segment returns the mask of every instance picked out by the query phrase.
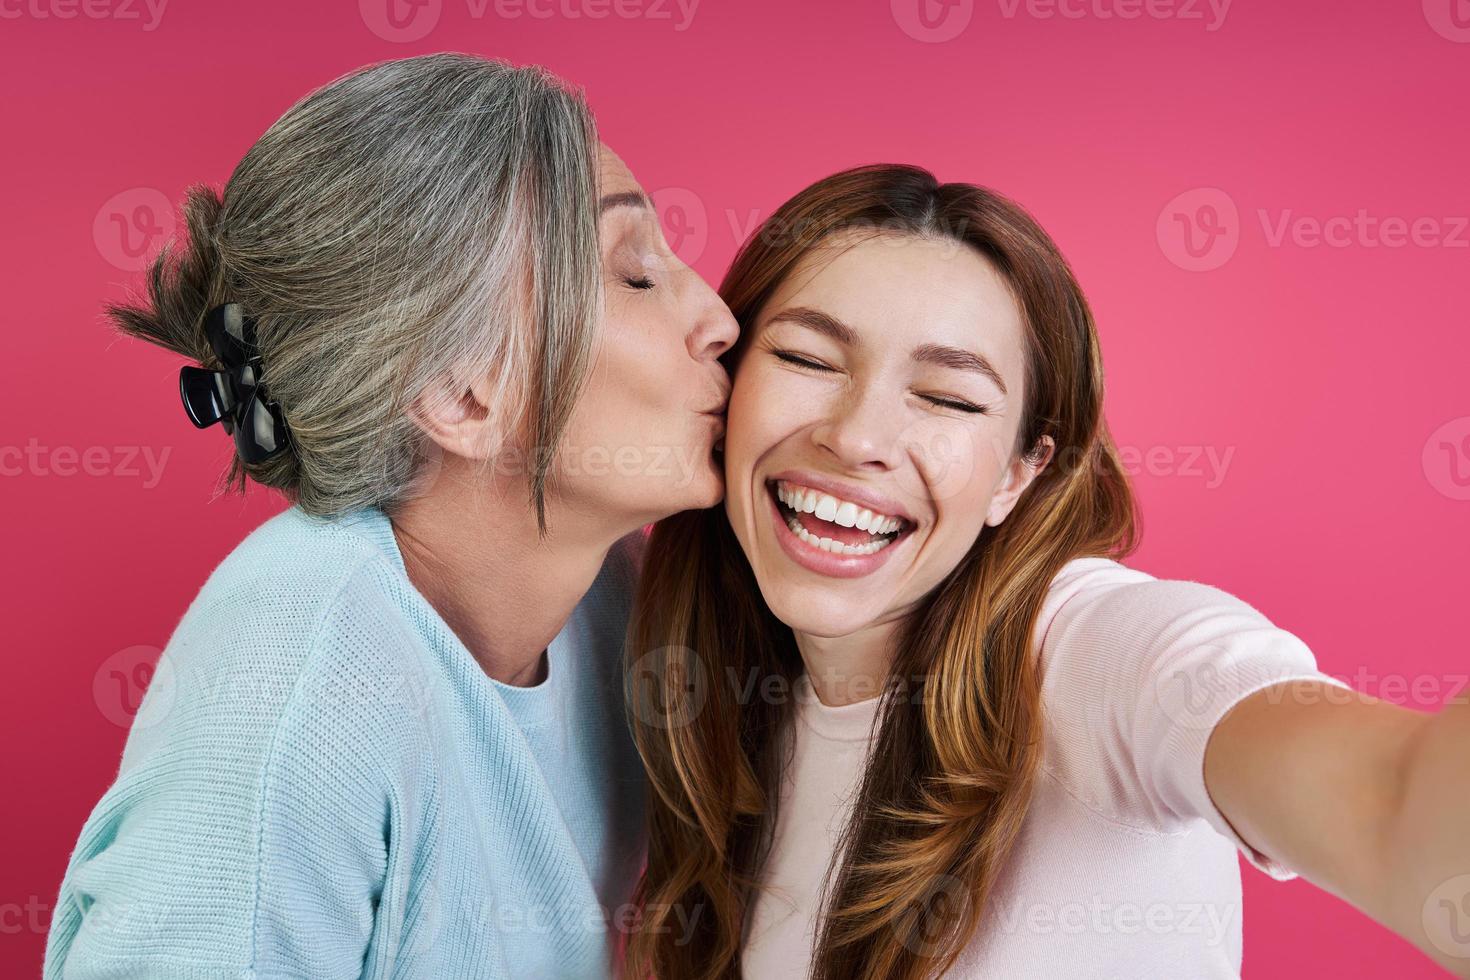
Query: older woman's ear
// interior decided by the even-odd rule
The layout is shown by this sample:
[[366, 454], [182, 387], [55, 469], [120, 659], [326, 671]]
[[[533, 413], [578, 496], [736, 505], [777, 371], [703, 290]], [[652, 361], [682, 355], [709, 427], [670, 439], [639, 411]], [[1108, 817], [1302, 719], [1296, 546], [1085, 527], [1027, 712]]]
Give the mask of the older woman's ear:
[[494, 397], [504, 390], [487, 375], [472, 378], [461, 376], [460, 372], [452, 372], [443, 376], [418, 396], [409, 407], [408, 414], [417, 426], [444, 452], [467, 459], [480, 460], [490, 459], [502, 452], [513, 433], [513, 420], [505, 409], [506, 399]]

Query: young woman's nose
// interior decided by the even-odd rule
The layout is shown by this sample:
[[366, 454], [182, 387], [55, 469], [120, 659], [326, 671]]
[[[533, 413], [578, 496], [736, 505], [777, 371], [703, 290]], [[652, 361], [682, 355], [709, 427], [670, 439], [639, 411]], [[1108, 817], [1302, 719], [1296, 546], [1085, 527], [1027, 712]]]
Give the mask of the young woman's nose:
[[845, 397], [834, 401], [825, 419], [813, 429], [812, 437], [815, 444], [829, 453], [837, 464], [851, 470], [870, 469], [892, 469], [899, 466], [904, 455], [902, 410], [875, 390], [853, 390]]

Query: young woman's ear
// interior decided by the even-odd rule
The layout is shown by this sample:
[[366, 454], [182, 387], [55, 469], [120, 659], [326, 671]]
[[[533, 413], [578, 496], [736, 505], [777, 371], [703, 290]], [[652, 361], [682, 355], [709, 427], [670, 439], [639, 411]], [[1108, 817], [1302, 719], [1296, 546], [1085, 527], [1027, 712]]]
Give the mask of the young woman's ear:
[[994, 526], [1001, 524], [1012, 510], [1019, 497], [1037, 476], [1042, 472], [1051, 460], [1056, 445], [1050, 436], [1042, 436], [1040, 450], [1031, 457], [1016, 456], [1012, 461], [1001, 484], [993, 495], [985, 523]]

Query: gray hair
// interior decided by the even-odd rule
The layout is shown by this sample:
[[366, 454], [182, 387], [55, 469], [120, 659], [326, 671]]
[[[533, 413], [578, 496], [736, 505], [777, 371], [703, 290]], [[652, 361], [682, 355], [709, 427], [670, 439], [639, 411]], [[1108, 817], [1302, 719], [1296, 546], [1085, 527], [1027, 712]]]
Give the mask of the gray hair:
[[216, 303], [236, 302], [255, 320], [269, 394], [282, 407], [294, 446], [260, 465], [234, 460], [226, 482], [244, 487], [246, 477], [282, 491], [308, 512], [325, 516], [368, 505], [390, 509], [413, 493], [434, 449], [408, 409], [447, 377], [492, 379], [492, 409], [536, 454], [529, 467], [532, 500], [544, 531], [547, 471], [591, 363], [601, 301], [595, 198], [597, 135], [585, 100], [545, 71], [461, 54], [437, 54], [376, 64], [354, 71], [299, 100], [249, 149], [220, 194], [203, 184], [189, 189], [183, 209], [188, 240], [168, 244], [149, 270], [147, 301], [108, 307], [120, 329], [217, 368], [203, 330], [203, 317]]

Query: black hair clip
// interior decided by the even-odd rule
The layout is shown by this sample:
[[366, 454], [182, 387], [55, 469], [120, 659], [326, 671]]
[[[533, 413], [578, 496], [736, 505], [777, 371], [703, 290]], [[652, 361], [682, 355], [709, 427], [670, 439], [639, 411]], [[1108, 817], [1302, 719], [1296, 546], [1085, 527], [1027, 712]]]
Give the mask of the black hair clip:
[[218, 422], [233, 436], [239, 456], [245, 463], [261, 463], [274, 457], [289, 447], [289, 432], [278, 404], [269, 400], [265, 386], [264, 367], [256, 342], [254, 321], [245, 317], [239, 304], [228, 303], [215, 307], [206, 316], [205, 329], [211, 348], [223, 366], [221, 371], [185, 365], [180, 371], [180, 395], [190, 420], [198, 428], [206, 428]]

